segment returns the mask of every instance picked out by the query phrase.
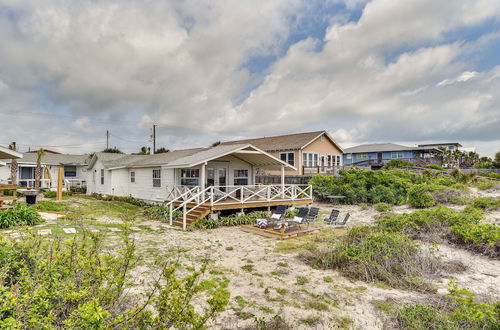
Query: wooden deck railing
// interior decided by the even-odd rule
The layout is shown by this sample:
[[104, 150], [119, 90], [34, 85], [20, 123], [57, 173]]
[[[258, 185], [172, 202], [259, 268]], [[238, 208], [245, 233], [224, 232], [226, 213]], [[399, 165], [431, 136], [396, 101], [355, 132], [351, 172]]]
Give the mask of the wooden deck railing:
[[176, 189], [172, 187], [171, 192], [177, 191], [179, 195], [166, 203], [170, 213], [169, 219], [171, 226], [173, 221], [173, 213], [178, 210], [182, 210], [183, 214], [183, 229], [186, 229], [186, 216], [195, 209], [203, 205], [212, 207], [226, 205], [245, 206], [245, 204], [251, 204], [277, 201], [284, 202], [290, 201], [313, 200], [312, 185], [279, 185], [255, 185], [233, 186], [209, 186], [202, 190], [192, 187], [187, 189], [181, 188]]

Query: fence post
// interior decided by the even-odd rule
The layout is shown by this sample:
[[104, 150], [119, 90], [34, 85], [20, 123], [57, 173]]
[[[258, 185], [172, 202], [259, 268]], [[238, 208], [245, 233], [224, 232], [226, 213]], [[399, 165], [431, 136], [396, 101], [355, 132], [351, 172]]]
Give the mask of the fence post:
[[187, 221], [186, 216], [186, 204], [184, 204], [183, 209], [183, 230], [186, 230], [186, 219]]

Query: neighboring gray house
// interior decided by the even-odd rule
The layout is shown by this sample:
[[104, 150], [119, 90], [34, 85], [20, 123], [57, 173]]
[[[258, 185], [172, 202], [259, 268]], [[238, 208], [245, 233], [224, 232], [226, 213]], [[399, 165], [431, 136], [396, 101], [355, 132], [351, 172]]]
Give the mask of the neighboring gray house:
[[[42, 158], [42, 171], [41, 188], [49, 189], [57, 187], [58, 168], [63, 168], [63, 180], [64, 186], [67, 190], [71, 186], [86, 186], [86, 168], [88, 163], [89, 155], [75, 155], [65, 154], [45, 153]], [[24, 187], [34, 187], [37, 153], [29, 152], [27, 153], [22, 153], [22, 159], [17, 160], [18, 166], [17, 185]], [[6, 163], [7, 166], [0, 167], [0, 181], [11, 182], [10, 175], [10, 159], [3, 159], [2, 162]]]
[[439, 143], [423, 144], [419, 144], [418, 147], [428, 147], [439, 148], [443, 148], [447, 150], [459, 150], [463, 147], [460, 143], [456, 142], [452, 142], [450, 143]]
[[368, 166], [374, 169], [378, 169], [392, 159], [398, 159], [412, 162], [417, 165], [434, 164], [440, 164], [441, 161], [438, 155], [443, 152], [434, 146], [411, 147], [390, 143], [380, 143], [378, 144], [366, 144], [344, 149], [343, 160], [343, 164], [346, 166], [352, 165], [359, 166]]

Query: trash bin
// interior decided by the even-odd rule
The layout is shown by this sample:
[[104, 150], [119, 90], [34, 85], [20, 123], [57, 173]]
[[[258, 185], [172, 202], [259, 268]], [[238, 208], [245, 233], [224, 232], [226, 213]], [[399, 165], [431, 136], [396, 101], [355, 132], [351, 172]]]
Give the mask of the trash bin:
[[34, 195], [28, 195], [24, 196], [26, 197], [26, 203], [30, 205], [36, 204], [36, 197], [38, 196]]

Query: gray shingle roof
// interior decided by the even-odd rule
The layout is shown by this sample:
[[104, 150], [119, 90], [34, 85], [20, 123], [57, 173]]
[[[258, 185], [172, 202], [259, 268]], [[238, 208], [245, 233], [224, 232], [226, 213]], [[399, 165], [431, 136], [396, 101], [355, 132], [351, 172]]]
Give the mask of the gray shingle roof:
[[250, 144], [262, 150], [267, 151], [292, 150], [296, 150], [300, 149], [317, 137], [326, 131], [316, 131], [312, 132], [309, 132], [276, 136], [241, 140], [230, 141], [222, 142], [221, 145], [248, 144]]
[[[73, 164], [82, 166], [88, 164], [89, 160], [89, 155], [81, 155], [61, 154], [45, 153], [42, 158], [42, 164], [54, 165], [67, 164]], [[19, 163], [36, 163], [37, 157], [37, 153], [23, 153], [23, 157], [17, 161]]]
[[365, 144], [349, 148], [344, 148], [344, 153], [361, 153], [380, 152], [403, 151], [407, 151], [430, 150], [437, 150], [436, 148], [430, 147], [410, 147], [402, 145], [391, 143], [379, 143], [375, 144]]

